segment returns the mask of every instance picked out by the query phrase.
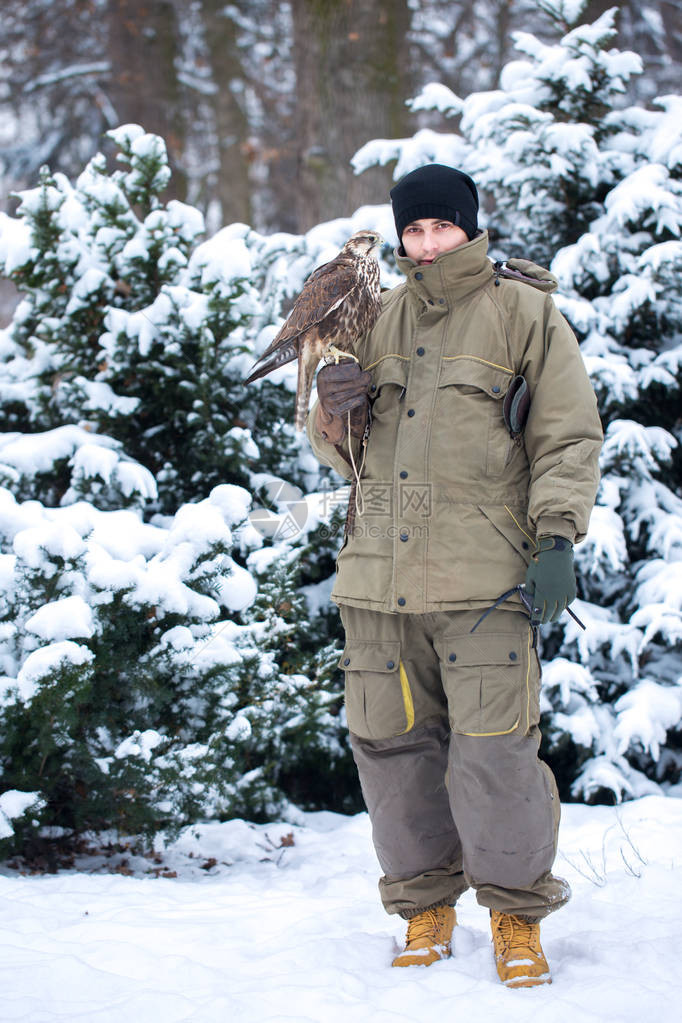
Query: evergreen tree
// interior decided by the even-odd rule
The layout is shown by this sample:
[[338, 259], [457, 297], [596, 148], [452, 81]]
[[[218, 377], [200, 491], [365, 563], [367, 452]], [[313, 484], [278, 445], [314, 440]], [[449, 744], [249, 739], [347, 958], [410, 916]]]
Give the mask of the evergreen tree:
[[263, 820], [289, 811], [291, 794], [307, 806], [342, 804], [345, 796], [333, 791], [336, 767], [349, 761], [339, 710], [338, 674], [331, 682], [330, 657], [296, 638], [307, 633], [308, 620], [291, 543], [279, 569], [261, 574], [262, 593], [244, 562], [264, 541], [246, 518], [251, 498], [241, 482], [256, 490], [265, 469], [284, 469], [298, 481], [313, 475], [290, 424], [288, 384], [268, 381], [246, 392], [242, 381], [256, 345], [264, 345], [278, 328], [280, 303], [296, 286], [287, 255], [299, 247], [298, 274], [307, 277], [316, 248], [300, 239], [266, 240], [238, 224], [197, 246], [203, 222], [195, 209], [159, 198], [168, 177], [163, 141], [128, 125], [113, 132], [125, 169], [108, 173], [103, 158], [94, 158], [75, 184], [44, 170], [37, 188], [23, 195], [17, 219], [0, 216], [0, 258], [25, 296], [10, 327], [0, 334], [0, 399], [13, 432], [0, 435], [0, 661], [4, 673], [0, 714], [0, 776], [24, 812], [14, 829], [3, 819], [2, 832], [14, 849], [30, 851], [54, 836], [115, 826], [127, 833], [176, 828], [193, 820], [241, 815]]
[[[310, 497], [304, 528], [289, 540], [253, 553], [248, 561], [259, 582], [259, 595], [245, 614], [246, 621], [265, 621], [264, 649], [271, 652], [281, 671], [299, 679], [300, 695], [288, 688], [290, 713], [276, 757], [280, 782], [287, 796], [306, 810], [321, 806], [340, 811], [357, 811], [363, 807], [349, 745], [343, 705], [343, 674], [339, 666], [344, 643], [338, 613], [329, 602], [335, 557], [342, 534], [345, 510], [333, 503], [329, 496], [336, 493], [327, 489]], [[311, 507], [316, 499], [325, 520], [317, 523]]]
[[613, 48], [615, 10], [606, 11], [594, 24], [571, 26], [585, 4], [565, 0], [544, 0], [543, 6], [565, 34], [552, 45], [526, 33], [515, 33], [516, 44], [526, 57], [503, 68], [499, 89], [459, 99], [446, 86], [433, 83], [411, 106], [460, 117], [461, 135], [421, 132], [412, 139], [369, 143], [355, 158], [357, 170], [372, 162], [398, 158], [397, 175], [432, 159], [468, 169], [482, 188], [497, 257], [522, 256], [550, 265], [559, 279], [557, 303], [575, 330], [598, 398], [605, 430], [601, 486], [586, 542], [576, 550], [580, 597], [575, 609], [587, 626], [585, 634], [569, 619], [543, 631], [545, 755], [556, 769], [563, 797], [618, 799], [678, 785], [682, 763], [682, 660], [679, 649], [682, 626], [682, 458], [680, 454], [682, 393], [682, 241], [682, 96], [663, 96], [649, 109], [624, 105], [623, 96], [628, 78], [642, 69], [639, 57]]
[[[74, 421], [120, 440], [128, 454], [146, 466], [157, 477], [159, 509], [171, 513], [182, 501], [201, 497], [221, 481], [248, 484], [249, 464], [260, 456], [244, 417], [256, 424], [264, 402], [249, 416], [249, 404], [256, 392], [245, 392], [242, 381], [251, 346], [244, 331], [259, 311], [258, 293], [249, 279], [255, 271], [243, 236], [249, 231], [239, 225], [196, 247], [204, 222], [197, 210], [175, 200], [164, 204], [160, 196], [170, 177], [164, 142], [132, 124], [108, 133], [118, 146], [123, 169], [109, 173], [103, 156], [94, 157], [73, 187], [65, 177], [43, 170], [38, 187], [23, 194], [15, 234], [21, 233], [21, 245], [12, 244], [8, 272], [26, 296], [12, 325], [2, 398], [12, 422], [21, 428], [49, 429]], [[294, 447], [292, 431], [279, 430], [277, 440], [281, 457]], [[281, 387], [266, 412], [264, 427], [278, 418]]]

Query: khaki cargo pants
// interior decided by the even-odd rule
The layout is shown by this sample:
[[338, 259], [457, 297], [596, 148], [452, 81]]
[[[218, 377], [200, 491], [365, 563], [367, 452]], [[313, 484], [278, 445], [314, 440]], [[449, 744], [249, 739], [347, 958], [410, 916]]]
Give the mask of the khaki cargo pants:
[[479, 611], [449, 611], [418, 615], [381, 613], [345, 605], [340, 608], [347, 642], [340, 662], [346, 677], [346, 711], [352, 747], [372, 825], [374, 846], [384, 875], [378, 884], [386, 911], [408, 918], [429, 907], [454, 903], [469, 886], [474, 888], [480, 905], [538, 920], [564, 904], [570, 896], [568, 884], [550, 873], [556, 852], [560, 805], [552, 771], [538, 758], [540, 669], [527, 616], [520, 612], [500, 609], [491, 612], [472, 635], [469, 631], [480, 615]]

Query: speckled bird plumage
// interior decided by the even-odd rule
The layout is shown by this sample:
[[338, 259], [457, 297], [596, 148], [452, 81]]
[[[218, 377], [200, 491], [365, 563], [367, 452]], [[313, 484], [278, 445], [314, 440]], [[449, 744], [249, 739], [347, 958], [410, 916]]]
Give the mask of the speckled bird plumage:
[[376, 231], [359, 231], [354, 234], [335, 258], [316, 269], [307, 280], [282, 328], [255, 365], [245, 383], [258, 379], [298, 357], [298, 376], [294, 422], [296, 429], [303, 430], [315, 371], [320, 360], [335, 358], [348, 351], [375, 323], [380, 311], [380, 278], [377, 251], [383, 239]]

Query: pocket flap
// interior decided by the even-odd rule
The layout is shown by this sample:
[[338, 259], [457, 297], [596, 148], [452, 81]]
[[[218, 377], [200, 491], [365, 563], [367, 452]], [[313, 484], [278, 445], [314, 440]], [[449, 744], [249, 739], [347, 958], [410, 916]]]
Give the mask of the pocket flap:
[[379, 642], [367, 641], [354, 641], [346, 644], [337, 666], [347, 671], [358, 670], [382, 673], [386, 673], [398, 670], [400, 659], [400, 641]]
[[531, 553], [535, 545], [535, 537], [524, 530], [523, 525], [527, 525], [527, 509], [516, 506], [482, 505], [478, 508], [492, 525], [524, 560], [527, 565], [530, 561]]
[[444, 666], [461, 667], [493, 665], [517, 665], [521, 663], [521, 641], [517, 633], [503, 634], [471, 634], [445, 636], [438, 644], [438, 652]]
[[376, 364], [368, 366], [372, 376], [372, 384], [371, 395], [377, 392], [384, 384], [393, 383], [400, 387], [406, 386], [410, 360], [396, 355], [383, 356]]
[[486, 361], [467, 356], [449, 358], [445, 357], [442, 362], [439, 386], [466, 385], [474, 387], [485, 392], [494, 399], [500, 399], [504, 397], [514, 376], [513, 371]]

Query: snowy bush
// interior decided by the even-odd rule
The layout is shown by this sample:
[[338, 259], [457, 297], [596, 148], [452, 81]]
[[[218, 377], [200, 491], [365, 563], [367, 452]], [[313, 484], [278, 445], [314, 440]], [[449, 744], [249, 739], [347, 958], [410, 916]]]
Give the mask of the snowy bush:
[[[580, 595], [575, 611], [588, 626], [585, 634], [570, 620], [544, 631], [545, 682], [544, 707], [545, 754], [557, 771], [563, 797], [618, 799], [678, 785], [682, 761], [682, 472], [680, 412], [682, 392], [682, 96], [667, 95], [654, 100], [651, 109], [625, 105], [627, 80], [642, 70], [639, 56], [613, 48], [615, 12], [612, 8], [592, 24], [577, 24], [551, 45], [523, 31], [514, 37], [522, 57], [503, 68], [499, 89], [459, 98], [442, 83], [431, 83], [411, 104], [414, 110], [434, 110], [459, 119], [460, 133], [420, 131], [411, 139], [371, 141], [354, 156], [355, 170], [396, 160], [396, 177], [428, 161], [450, 163], [469, 171], [481, 187], [484, 203], [481, 221], [490, 227], [493, 253], [498, 259], [521, 255], [550, 265], [559, 280], [557, 303], [574, 328], [598, 398], [605, 429], [601, 485], [587, 540], [576, 550]], [[585, 4], [545, 0], [543, 6], [561, 26], [568, 15], [577, 18]]]
[[[201, 243], [202, 217], [194, 208], [158, 197], [169, 177], [164, 143], [133, 124], [112, 132], [124, 167], [110, 174], [101, 155], [94, 158], [74, 184], [43, 169], [37, 188], [22, 194], [17, 219], [0, 214], [0, 260], [24, 295], [12, 323], [0, 336], [0, 396], [8, 432], [0, 434], [0, 765], [3, 787], [14, 793], [0, 825], [8, 844], [29, 852], [40, 839], [115, 826], [129, 833], [239, 815], [262, 820], [287, 812], [291, 793], [304, 805], [343, 805], [333, 777], [349, 760], [339, 712], [339, 687], [326, 646], [336, 650], [326, 617], [312, 623], [296, 584], [316, 574], [290, 543], [268, 549], [247, 518], [260, 480], [272, 468], [296, 480], [316, 474], [290, 424], [291, 381], [266, 381], [246, 392], [242, 380], [256, 350], [278, 327], [281, 304], [300, 287], [339, 224], [313, 239], [263, 238], [238, 224]], [[333, 571], [332, 554], [315, 565]], [[247, 567], [250, 552], [261, 560]]]

